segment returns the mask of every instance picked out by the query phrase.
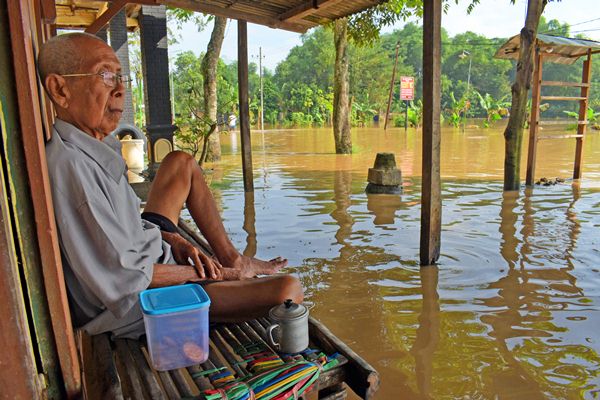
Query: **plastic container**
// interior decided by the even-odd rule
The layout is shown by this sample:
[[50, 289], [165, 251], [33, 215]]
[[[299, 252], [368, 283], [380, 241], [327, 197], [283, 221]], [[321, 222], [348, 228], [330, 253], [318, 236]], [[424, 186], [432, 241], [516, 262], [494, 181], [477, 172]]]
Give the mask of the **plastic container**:
[[209, 348], [208, 341], [209, 335], [208, 312], [210, 304], [210, 299], [200, 285], [192, 284], [144, 290], [140, 294], [140, 304], [143, 312], [149, 352], [154, 369], [164, 371], [184, 367], [204, 362], [208, 357]]

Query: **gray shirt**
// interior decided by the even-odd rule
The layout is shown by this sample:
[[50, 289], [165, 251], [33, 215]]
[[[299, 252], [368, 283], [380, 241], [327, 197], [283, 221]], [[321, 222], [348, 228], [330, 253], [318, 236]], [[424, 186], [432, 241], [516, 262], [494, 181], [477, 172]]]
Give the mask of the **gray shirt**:
[[52, 139], [46, 144], [46, 153], [65, 277], [74, 324], [85, 329], [90, 335], [110, 331], [118, 336], [135, 337], [143, 333], [142, 315], [138, 302], [138, 293], [147, 288], [151, 281], [154, 263], [174, 263], [169, 245], [163, 241], [157, 226], [140, 218], [140, 199], [136, 196], [128, 182], [126, 165], [121, 155], [119, 141], [110, 135], [101, 141], [88, 135], [72, 125], [61, 120], [55, 122]]

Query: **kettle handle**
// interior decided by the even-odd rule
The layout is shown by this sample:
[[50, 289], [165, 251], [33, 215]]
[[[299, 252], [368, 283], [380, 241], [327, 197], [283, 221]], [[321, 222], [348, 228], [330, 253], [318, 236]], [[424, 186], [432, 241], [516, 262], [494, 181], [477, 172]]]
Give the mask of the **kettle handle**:
[[280, 324], [271, 324], [267, 329], [267, 340], [268, 344], [278, 349], [280, 348], [280, 343], [275, 341], [273, 337], [273, 332], [276, 328], [280, 328]]

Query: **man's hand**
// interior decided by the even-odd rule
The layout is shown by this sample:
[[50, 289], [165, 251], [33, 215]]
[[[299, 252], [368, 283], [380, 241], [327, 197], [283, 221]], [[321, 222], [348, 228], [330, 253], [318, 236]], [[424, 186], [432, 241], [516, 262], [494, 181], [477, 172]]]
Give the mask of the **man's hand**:
[[201, 279], [208, 279], [220, 280], [224, 278], [221, 271], [222, 267], [218, 261], [207, 255], [193, 245], [178, 234], [165, 232], [161, 232], [161, 233], [164, 240], [170, 244], [173, 255], [178, 264], [190, 264], [194, 266], [198, 274]]

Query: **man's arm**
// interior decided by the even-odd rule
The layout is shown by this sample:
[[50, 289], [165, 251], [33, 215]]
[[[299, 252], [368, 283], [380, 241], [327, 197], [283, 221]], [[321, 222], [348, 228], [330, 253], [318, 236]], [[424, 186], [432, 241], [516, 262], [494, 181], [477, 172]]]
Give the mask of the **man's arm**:
[[149, 288], [178, 285], [190, 282], [200, 282], [204, 280], [200, 278], [196, 270], [193, 266], [185, 265], [159, 264], [154, 264], [152, 278]]
[[[193, 282], [195, 283], [204, 281], [211, 278], [206, 278], [200, 277], [197, 270], [194, 266], [186, 265], [160, 264], [154, 264], [152, 279], [149, 287], [151, 288], [178, 285]], [[240, 271], [232, 269], [222, 269], [219, 280], [239, 280], [243, 278], [241, 275]]]
[[180, 264], [187, 264], [190, 260], [196, 269], [200, 278], [222, 279], [223, 277], [221, 272], [222, 268], [218, 261], [205, 254], [199, 249], [180, 235], [176, 233], [172, 233], [161, 231], [161, 235], [164, 241], [165, 241], [171, 245], [171, 249], [176, 262]]

